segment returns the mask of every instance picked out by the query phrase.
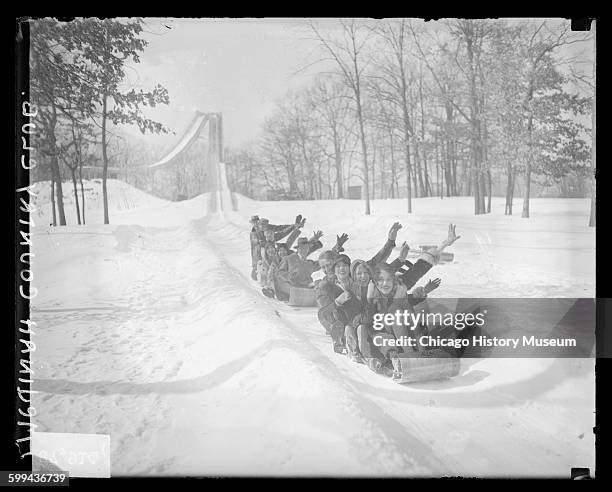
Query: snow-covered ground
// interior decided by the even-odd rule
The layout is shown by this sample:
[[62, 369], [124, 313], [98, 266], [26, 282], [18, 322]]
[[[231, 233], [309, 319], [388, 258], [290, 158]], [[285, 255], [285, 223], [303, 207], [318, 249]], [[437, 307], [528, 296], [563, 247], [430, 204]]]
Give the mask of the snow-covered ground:
[[[37, 431], [111, 434], [112, 475], [145, 475], [550, 476], [569, 477], [570, 467], [594, 467], [594, 359], [463, 359], [460, 375], [451, 380], [400, 386], [334, 353], [313, 308], [296, 309], [264, 297], [250, 278], [249, 217], [255, 213], [275, 223], [290, 223], [298, 212], [307, 217], [305, 232], [324, 230], [323, 243], [331, 247], [337, 233], [348, 232], [347, 253], [353, 258], [369, 258], [384, 241], [389, 226], [398, 219], [404, 226], [397, 239], [414, 246], [439, 243], [445, 236], [448, 222], [456, 223], [461, 239], [450, 248], [456, 260], [431, 272], [443, 280], [436, 297], [594, 297], [595, 278], [595, 233], [587, 225], [589, 200], [533, 199], [531, 219], [503, 216], [503, 199], [494, 199], [491, 215], [474, 216], [471, 198], [416, 199], [410, 216], [403, 200], [373, 200], [371, 216], [365, 218], [361, 201], [259, 202], [237, 196], [238, 209], [208, 213], [208, 195], [177, 203], [157, 199], [118, 181], [109, 180], [111, 225], [102, 225], [101, 183], [88, 181], [87, 226], [76, 226], [74, 203], [66, 204], [68, 227], [50, 227], [49, 184], [38, 185], [40, 213], [33, 213], [34, 286], [40, 291], [32, 304], [32, 319], [37, 322], [34, 383]], [[63, 185], [68, 202], [72, 187]]]

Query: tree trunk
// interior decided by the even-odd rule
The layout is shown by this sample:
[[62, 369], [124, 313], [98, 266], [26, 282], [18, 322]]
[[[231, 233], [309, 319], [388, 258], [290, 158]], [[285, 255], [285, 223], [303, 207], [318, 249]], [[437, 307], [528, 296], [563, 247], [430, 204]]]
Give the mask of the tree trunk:
[[389, 130], [390, 144], [391, 173], [391, 186], [390, 190], [392, 199], [396, 197], [397, 185], [397, 175], [395, 163], [394, 151], [394, 147], [393, 134], [392, 130]]
[[425, 188], [425, 196], [429, 196], [433, 195], [431, 182], [429, 176], [427, 159], [425, 150], [425, 146], [424, 145], [422, 150], [423, 154], [423, 166], [424, 170]]
[[424, 196], [424, 187], [420, 154], [420, 142], [417, 141], [413, 144], [414, 154], [415, 170], [417, 179], [414, 180], [415, 188], [415, 196], [419, 197], [419, 198]]
[[410, 123], [407, 99], [407, 89], [406, 78], [403, 61], [401, 56], [398, 56], [398, 62], [400, 70], [401, 82], [401, 97], [402, 107], [403, 129], [404, 143], [405, 147], [406, 169], [407, 197], [407, 212], [412, 214], [411, 172], [410, 151]]
[[50, 192], [51, 192], [52, 214], [52, 224], [54, 227], [57, 226], [56, 206], [55, 193], [55, 182], [54, 177], [52, 172], [51, 179], [51, 188]]
[[488, 190], [487, 209], [487, 213], [491, 213], [492, 190], [492, 178], [490, 169], [487, 169], [487, 178]]
[[55, 180], [57, 206], [58, 210], [59, 220], [59, 226], [65, 226], [66, 224], [65, 212], [63, 200], [63, 196], [62, 181], [61, 174], [59, 168], [59, 163], [56, 155], [51, 157], [52, 165], [54, 169], [55, 175], [54, 182]]
[[85, 225], [85, 204], [84, 189], [82, 171], [82, 158], [79, 163], [79, 178], [81, 193], [81, 207], [82, 211], [81, 216], [82, 220], [82, 224]]
[[73, 190], [74, 194], [75, 202], [77, 217], [77, 224], [81, 226], [81, 220], [79, 202], [77, 186], [76, 173], [76, 166], [73, 170], [71, 167], [71, 173], [73, 185]]
[[449, 197], [454, 194], [453, 191], [453, 180], [451, 164], [451, 144], [450, 139], [446, 139], [446, 145], [443, 149], [444, 163], [444, 169], [446, 185], [446, 196]]
[[435, 136], [434, 141], [434, 158], [435, 162], [436, 182], [436, 196], [439, 196], [439, 188], [440, 190], [439, 181], [439, 169], [438, 138], [439, 137]]
[[367, 155], [367, 149], [363, 118], [360, 97], [359, 88], [356, 95], [357, 97], [357, 110], [360, 134], [363, 159], [364, 182], [365, 194], [365, 215], [370, 215], [370, 207], [369, 184], [369, 175]]
[[482, 174], [481, 163], [482, 165], [481, 143], [480, 112], [478, 102], [474, 61], [473, 39], [471, 30], [470, 35], [466, 35], [466, 50], [468, 58], [469, 81], [470, 89], [470, 124], [471, 128], [470, 137], [471, 145], [473, 182], [474, 202], [475, 216], [484, 213], [484, 201], [482, 181]]
[[103, 93], [102, 122], [102, 131], [101, 136], [103, 164], [103, 175], [102, 180], [103, 202], [104, 224], [109, 224], [108, 196], [107, 191], [108, 160], [107, 151], [106, 129], [107, 119], [107, 95]]
[[[380, 176], [381, 182], [380, 186], [381, 190], [381, 199], [385, 199], [386, 197], [386, 186], [385, 171], [384, 167], [385, 163], [384, 159], [384, 155], [380, 155]], [[383, 149], [381, 146], [381, 151], [382, 153]]]
[[372, 172], [371, 173], [372, 178], [371, 189], [371, 195], [372, 199], [376, 199], [376, 156], [377, 158], [376, 151], [376, 147], [372, 144], [370, 154], [371, 158], [369, 161], [369, 168]]
[[533, 137], [532, 133], [533, 127], [533, 114], [530, 112], [528, 123], [528, 147], [526, 168], [525, 177], [525, 191], [523, 203], [522, 218], [530, 218], [530, 189], [532, 168], [533, 152]]
[[336, 175], [337, 185], [337, 198], [340, 199], [344, 198], [343, 191], [343, 180], [342, 163], [342, 159], [340, 147], [336, 130], [334, 128], [334, 136], [333, 134], [334, 142], [334, 154]]
[[412, 214], [412, 209], [411, 176], [411, 172], [410, 151], [408, 137], [408, 135], [405, 135], [406, 141], [405, 145], [406, 161], [406, 172], [407, 194], [407, 212]]
[[420, 149], [422, 153], [422, 158], [424, 177], [424, 196], [428, 196], [433, 193], [431, 193], [431, 186], [429, 180], [429, 175], [427, 167], [427, 160], [425, 142], [425, 129], [424, 106], [423, 102], [422, 81], [422, 73], [419, 79], [419, 94], [421, 114], [421, 144]]
[[64, 208], [61, 172], [59, 167], [58, 152], [55, 135], [56, 119], [55, 106], [52, 106], [52, 117], [48, 136], [51, 150], [50, 161], [52, 180], [55, 184], [55, 194], [59, 219], [59, 226], [65, 226], [66, 222]]
[[480, 190], [479, 177], [477, 171], [473, 170], [472, 184], [474, 196], [474, 207], [475, 215], [480, 214]]
[[512, 187], [512, 180], [513, 174], [512, 165], [510, 159], [508, 159], [507, 164], [507, 184], [506, 191], [505, 210], [504, 215], [512, 215], [512, 197], [511, 193]]

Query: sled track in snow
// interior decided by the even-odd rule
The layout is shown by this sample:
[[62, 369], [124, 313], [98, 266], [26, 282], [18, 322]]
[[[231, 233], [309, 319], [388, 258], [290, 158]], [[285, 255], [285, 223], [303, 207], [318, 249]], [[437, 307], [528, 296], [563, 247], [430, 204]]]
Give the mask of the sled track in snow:
[[[453, 379], [403, 386], [373, 373], [365, 366], [356, 364], [347, 358], [334, 353], [316, 317], [316, 309], [290, 307], [276, 300], [264, 297], [250, 277], [250, 256], [247, 260], [249, 226], [237, 212], [236, 201], [227, 188], [210, 195], [211, 205], [206, 216], [194, 224], [203, 241], [213, 252], [238, 289], [251, 296], [275, 313], [292, 337], [299, 341], [299, 351], [317, 365], [318, 369], [337, 384], [350, 396], [351, 406], [357, 408], [374, 427], [374, 435], [384, 436], [384, 447], [375, 446], [376, 453], [387, 452], [397, 460], [399, 455], [403, 464], [402, 471], [403, 475], [470, 475], [471, 466], [461, 458], [435, 451], [426, 437], [431, 429], [436, 429], [436, 423], [423, 418], [426, 407], [444, 407], [457, 409], [502, 408], [506, 409], [523, 405], [537, 399], [564, 381], [568, 370], [567, 360], [553, 359], [546, 367], [529, 378], [498, 385], [469, 389], [483, 378], [481, 371], [469, 369], [475, 360], [462, 360], [461, 374]], [[517, 418], [517, 424], [537, 431], [538, 422], [528, 418]], [[484, 442], [479, 441], [473, 444], [481, 449], [478, 454], [486, 456], [490, 451]], [[478, 422], [478, 415], [472, 415], [469, 420]], [[221, 186], [225, 185], [225, 180], [218, 180]], [[233, 210], [226, 209], [230, 202]]]
[[[372, 449], [380, 456], [371, 456], [376, 460], [385, 460], [384, 455], [396, 462], [399, 458], [402, 463], [399, 473], [415, 475], [425, 475], [448, 472], [448, 470], [461, 471], [460, 463], [450, 463], [437, 458], [428, 445], [409, 433], [405, 425], [391, 416], [378, 404], [366, 396], [349, 380], [345, 376], [327, 354], [323, 353], [302, 330], [285, 316], [271, 306], [287, 329], [291, 336], [297, 340], [296, 350], [300, 350], [301, 354], [317, 365], [319, 371], [327, 377], [331, 378], [348, 394], [351, 401], [349, 405], [353, 411], [359, 412], [369, 424], [370, 429], [364, 429], [370, 436]], [[254, 288], [249, 280], [229, 262], [227, 258], [220, 253], [220, 247], [211, 237], [211, 222], [215, 219], [210, 214], [196, 227], [201, 228], [203, 240], [207, 246], [217, 254], [220, 263], [237, 288], [248, 294], [261, 299], [261, 293]], [[235, 227], [233, 223], [228, 222], [221, 228], [226, 231]], [[271, 304], [276, 301], [266, 299], [260, 300]]]
[[[315, 308], [293, 308], [280, 301], [263, 296], [258, 285], [253, 282], [248, 275], [249, 270], [239, 268], [231, 259], [245, 253], [246, 248], [239, 251], [233, 250], [229, 239], [238, 238], [243, 242], [248, 235], [248, 227], [240, 227], [222, 210], [207, 215], [202, 222], [202, 237], [232, 274], [241, 278], [241, 287], [253, 293], [263, 302], [270, 305], [270, 310], [275, 311], [288, 327], [320, 352], [321, 356], [331, 363], [339, 376], [346, 377], [347, 371], [355, 376], [355, 380], [350, 381], [353, 390], [394, 401], [405, 402], [427, 406], [431, 404], [431, 397], [435, 396], [437, 405], [460, 408], [493, 407], [504, 405], [521, 403], [528, 399], [535, 398], [562, 382], [563, 367], [558, 359], [553, 359], [546, 369], [527, 381], [520, 381], [489, 388], [467, 392], [448, 392], [444, 391], [473, 385], [477, 380], [474, 375], [470, 375], [469, 366], [479, 359], [462, 360], [462, 368], [459, 375], [451, 379], [405, 385], [399, 385], [384, 377], [373, 373], [364, 365], [354, 363], [347, 358], [334, 353], [330, 343], [325, 343], [323, 349], [315, 344], [309, 334], [291, 318], [299, 318], [298, 313], [303, 313], [318, 325]], [[322, 339], [327, 339], [322, 327], [318, 327], [321, 332], [316, 334]], [[473, 398], [475, 394], [480, 395], [477, 404]]]

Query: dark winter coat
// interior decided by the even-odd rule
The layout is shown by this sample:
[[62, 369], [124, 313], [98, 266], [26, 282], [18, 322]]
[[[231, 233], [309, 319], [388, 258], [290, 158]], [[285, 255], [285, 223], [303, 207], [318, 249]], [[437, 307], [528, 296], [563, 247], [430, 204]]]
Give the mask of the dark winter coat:
[[296, 253], [292, 253], [282, 259], [278, 269], [278, 275], [284, 275], [287, 281], [288, 281], [293, 285], [299, 287], [308, 287], [312, 282], [312, 274], [320, 269], [318, 262], [307, 259], [303, 259]]

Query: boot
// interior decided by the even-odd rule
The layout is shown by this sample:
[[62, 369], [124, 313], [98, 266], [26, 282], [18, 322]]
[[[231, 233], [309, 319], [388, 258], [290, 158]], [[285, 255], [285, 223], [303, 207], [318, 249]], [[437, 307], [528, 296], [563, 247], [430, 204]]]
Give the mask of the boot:
[[359, 363], [365, 363], [363, 358], [356, 347], [357, 342], [353, 337], [347, 336], [346, 339], [346, 349], [349, 356], [352, 361]]
[[364, 364], [365, 362], [365, 360], [361, 354], [357, 352], [352, 352], [354, 353], [350, 353], [350, 357], [352, 361], [360, 364]]
[[343, 343], [332, 340], [333, 348], [334, 352], [344, 355], [345, 355], [349, 352], [348, 351]]
[[270, 288], [264, 288], [263, 287], [262, 292], [265, 296], [270, 298], [274, 298], [275, 296], [274, 290]]
[[401, 378], [402, 373], [402, 369], [401, 364], [399, 358], [398, 352], [394, 350], [390, 350], [388, 354], [389, 358], [391, 362], [392, 368], [388, 368], [391, 370], [391, 376], [395, 378]]
[[367, 364], [370, 369], [374, 372], [377, 373], [381, 373], [382, 371], [382, 363], [379, 359], [373, 358], [369, 359], [368, 358]]
[[275, 294], [277, 299], [284, 302], [288, 302], [289, 300], [289, 295], [287, 295], [283, 293], [280, 291], [276, 291]]

